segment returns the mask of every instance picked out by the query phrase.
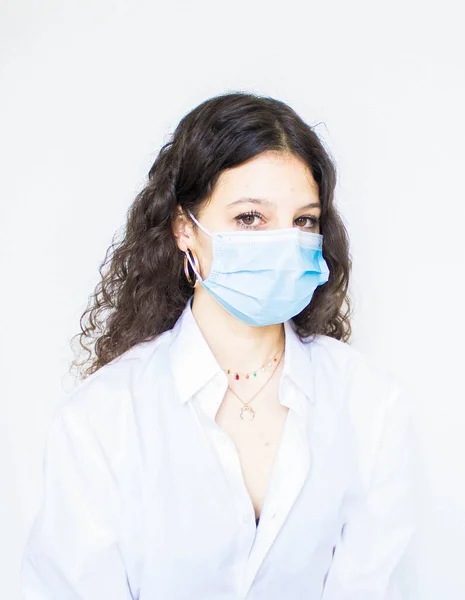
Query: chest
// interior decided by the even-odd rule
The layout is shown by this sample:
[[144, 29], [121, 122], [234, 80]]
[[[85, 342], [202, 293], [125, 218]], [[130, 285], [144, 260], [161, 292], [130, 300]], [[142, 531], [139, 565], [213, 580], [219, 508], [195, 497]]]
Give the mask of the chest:
[[[166, 591], [179, 590], [179, 597], [196, 590], [196, 597], [208, 598], [213, 589], [217, 598], [220, 586], [231, 586], [230, 598], [246, 597], [237, 595], [237, 572], [241, 571], [245, 590], [252, 584], [255, 575], [265, 561], [263, 572], [288, 584], [290, 572], [295, 573], [295, 581], [302, 581], [302, 589], [295, 589], [295, 597], [317, 597], [345, 516], [343, 499], [350, 472], [348, 461], [349, 452], [330, 402], [308, 405], [307, 418], [299, 412], [296, 400], [285, 384], [282, 388], [282, 401], [294, 408], [289, 409], [278, 401], [278, 389], [272, 388], [250, 405], [256, 410], [253, 422], [240, 419], [241, 403], [231, 393], [225, 392], [215, 416], [217, 428], [206, 419], [200, 419], [193, 404], [187, 406], [174, 422], [166, 421], [166, 411], [153, 420], [143, 419], [142, 426], [147, 428], [147, 461], [144, 488], [143, 535], [147, 570], [162, 595]], [[255, 528], [251, 499], [256, 517], [261, 516], [260, 527]], [[267, 589], [274, 589], [271, 579], [267, 581]], [[314, 588], [308, 587], [312, 581], [316, 582]], [[152, 434], [156, 424], [157, 435]]]
[[241, 418], [241, 411], [243, 404], [228, 388], [216, 416], [216, 422], [230, 438], [233, 442], [239, 457], [244, 483], [250, 496], [255, 512], [256, 519], [260, 516], [281, 441], [289, 409], [279, 403], [278, 389], [275, 384], [258, 396], [250, 404], [254, 412], [254, 418], [250, 420]]

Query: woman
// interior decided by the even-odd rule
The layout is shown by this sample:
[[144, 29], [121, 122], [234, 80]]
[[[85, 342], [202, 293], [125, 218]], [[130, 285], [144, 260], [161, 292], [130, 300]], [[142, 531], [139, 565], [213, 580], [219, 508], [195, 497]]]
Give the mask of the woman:
[[397, 379], [347, 343], [350, 336], [348, 288], [350, 265], [347, 233], [334, 205], [335, 166], [313, 129], [283, 102], [246, 93], [230, 93], [207, 100], [184, 117], [150, 169], [148, 182], [130, 209], [123, 239], [113, 246], [92, 303], [83, 316], [91, 316], [80, 339], [95, 338], [95, 355], [79, 384], [55, 414], [46, 444], [44, 497], [22, 559], [22, 590], [24, 600], [234, 600], [320, 599], [329, 600], [379, 600], [389, 597], [391, 575], [413, 532], [408, 402]]

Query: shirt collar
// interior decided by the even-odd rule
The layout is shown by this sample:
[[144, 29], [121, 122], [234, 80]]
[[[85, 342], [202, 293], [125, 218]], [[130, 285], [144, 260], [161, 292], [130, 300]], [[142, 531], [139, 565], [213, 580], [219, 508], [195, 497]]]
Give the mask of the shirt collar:
[[[173, 328], [169, 351], [171, 365], [180, 401], [184, 403], [197, 393], [215, 377], [226, 377], [203, 335], [196, 321], [191, 308], [192, 295]], [[285, 334], [285, 349], [283, 369], [283, 378], [288, 377], [301, 391], [308, 399], [312, 394], [312, 371], [311, 358], [303, 343], [294, 328], [293, 321], [284, 322]]]

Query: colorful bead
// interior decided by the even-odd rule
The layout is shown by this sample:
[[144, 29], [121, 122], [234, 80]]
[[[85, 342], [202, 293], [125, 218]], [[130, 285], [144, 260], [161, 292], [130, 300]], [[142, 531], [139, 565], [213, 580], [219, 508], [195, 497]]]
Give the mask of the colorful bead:
[[[278, 362], [278, 355], [276, 355], [267, 363], [260, 368], [259, 371], [264, 372], [273, 365], [273, 364]], [[247, 373], [242, 373], [242, 376], [246, 378], [247, 380], [251, 378], [252, 377], [257, 377], [257, 371], [253, 371], [255, 372]], [[239, 372], [235, 372], [234, 376], [235, 380], [239, 380], [241, 375]], [[223, 369], [223, 371], [229, 375], [232, 374], [231, 369]]]

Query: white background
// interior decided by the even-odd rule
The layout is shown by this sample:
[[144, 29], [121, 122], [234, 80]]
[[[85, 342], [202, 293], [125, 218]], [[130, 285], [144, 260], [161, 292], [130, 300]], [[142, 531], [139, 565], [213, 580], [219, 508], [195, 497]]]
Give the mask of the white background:
[[22, 548], [40, 500], [44, 441], [53, 410], [73, 383], [67, 369], [73, 356], [68, 342], [79, 330], [79, 318], [98, 279], [98, 267], [115, 231], [123, 225], [126, 213], [159, 150], [183, 115], [207, 98], [231, 90], [255, 91], [288, 102], [328, 143], [339, 167], [337, 201], [349, 230], [354, 267], [351, 289], [355, 309], [353, 345], [370, 354], [412, 387], [416, 409], [415, 422], [424, 465], [423, 503], [419, 506], [422, 527], [398, 570], [405, 597], [412, 600], [465, 599], [464, 368], [465, 199], [463, 184], [465, 124], [465, 51], [461, 2], [295, 2], [187, 2], [33, 1], [2, 0], [0, 7], [1, 259], [0, 539], [1, 598], [19, 600], [18, 571]]

